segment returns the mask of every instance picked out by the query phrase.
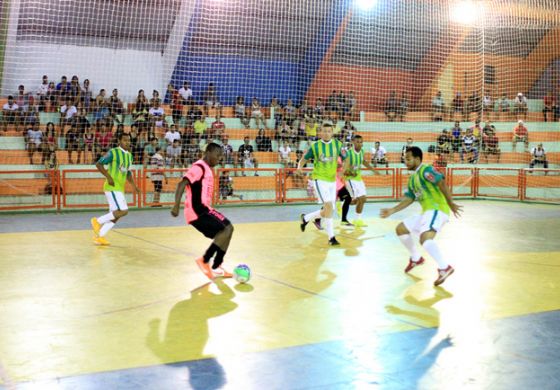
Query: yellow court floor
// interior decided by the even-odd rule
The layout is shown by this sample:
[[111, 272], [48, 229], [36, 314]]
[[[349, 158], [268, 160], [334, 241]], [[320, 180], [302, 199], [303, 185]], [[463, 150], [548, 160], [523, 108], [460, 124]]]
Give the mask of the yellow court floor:
[[[359, 229], [338, 227], [337, 232], [341, 247], [327, 247], [325, 234], [310, 226], [301, 234], [297, 221], [237, 223], [225, 264], [230, 268], [239, 263], [248, 263], [253, 273], [251, 281], [243, 286], [229, 279], [209, 284], [193, 262], [210, 243], [191, 227], [172, 227], [119, 228], [109, 234], [111, 247], [92, 246], [90, 230], [0, 233], [0, 367], [4, 384], [38, 383], [42, 380], [211, 358], [229, 362], [228, 369], [234, 370], [247, 354], [336, 341], [352, 346], [362, 346], [380, 336], [435, 327], [441, 337], [452, 336], [464, 350], [483, 355], [492, 346], [481, 343], [488, 321], [560, 309], [560, 243], [551, 241], [560, 229], [559, 220], [522, 218], [524, 225], [507, 216], [507, 209], [516, 205], [498, 204], [504, 214], [496, 221], [485, 214], [483, 205], [476, 206], [475, 214], [449, 224], [437, 240], [457, 271], [440, 288], [432, 287], [437, 271], [432, 259], [408, 275], [402, 273], [408, 256], [393, 232], [398, 219], [384, 220], [371, 216], [366, 227]], [[226, 383], [243, 385], [243, 379], [230, 380]], [[534, 229], [544, 223], [547, 227], [540, 233]], [[477, 351], [471, 351], [473, 340], [477, 340]]]

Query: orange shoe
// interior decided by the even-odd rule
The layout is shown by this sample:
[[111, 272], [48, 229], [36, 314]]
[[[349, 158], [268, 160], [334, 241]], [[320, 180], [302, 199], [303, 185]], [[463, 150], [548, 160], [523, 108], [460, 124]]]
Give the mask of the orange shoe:
[[212, 274], [213, 272], [214, 277], [231, 278], [233, 277], [233, 274], [227, 271], [221, 266], [216, 269], [212, 269]]
[[93, 240], [95, 245], [102, 246], [108, 246], [111, 244], [103, 237], [94, 237]]
[[201, 258], [195, 259], [196, 263], [201, 271], [203, 272], [205, 276], [212, 280], [214, 279], [214, 274], [213, 274], [209, 264], [204, 262], [204, 257], [199, 257]]
[[92, 228], [96, 237], [99, 237], [99, 231], [100, 233], [101, 226], [95, 217], [90, 220]]

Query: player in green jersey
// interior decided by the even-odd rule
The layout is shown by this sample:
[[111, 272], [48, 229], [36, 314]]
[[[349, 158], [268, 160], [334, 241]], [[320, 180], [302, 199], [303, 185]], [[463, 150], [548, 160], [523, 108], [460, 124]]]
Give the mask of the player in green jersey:
[[117, 221], [128, 213], [128, 208], [125, 196], [125, 185], [127, 181], [132, 185], [136, 192], [140, 192], [133, 178], [131, 170], [133, 159], [132, 155], [129, 151], [130, 143], [130, 135], [126, 133], [120, 133], [118, 141], [119, 146], [108, 151], [106, 155], [99, 160], [96, 164], [96, 168], [105, 176], [106, 180], [103, 187], [109, 206], [110, 212], [100, 217], [91, 219], [91, 224], [95, 234], [94, 239], [94, 243], [98, 245], [109, 245], [109, 242], [104, 237], [113, 227]]
[[433, 284], [437, 286], [444, 282], [455, 270], [444, 258], [434, 239], [448, 220], [451, 211], [458, 218], [463, 207], [453, 202], [452, 196], [445, 183], [444, 176], [431, 166], [422, 163], [423, 154], [420, 148], [414, 146], [407, 149], [405, 157], [405, 163], [409, 171], [414, 171], [409, 178], [407, 191], [403, 200], [393, 208], [381, 210], [380, 217], [385, 218], [404, 209], [417, 200], [422, 208], [422, 214], [413, 216], [406, 219], [397, 226], [396, 231], [399, 238], [410, 254], [409, 264], [405, 269], [406, 274], [415, 267], [421, 265], [424, 261], [414, 243], [411, 234], [419, 235], [420, 243], [438, 264], [438, 277]]
[[344, 174], [346, 181], [346, 186], [350, 191], [353, 201], [356, 205], [356, 219], [353, 226], [360, 227], [366, 226], [362, 219], [362, 214], [364, 206], [366, 202], [366, 189], [361, 174], [361, 169], [362, 165], [370, 169], [374, 169], [364, 157], [363, 142], [363, 138], [359, 135], [354, 135], [352, 140], [353, 148], [348, 149], [344, 167]]
[[298, 163], [298, 167], [296, 175], [302, 176], [302, 167], [311, 160], [313, 160], [313, 167], [312, 178], [316, 194], [318, 198], [318, 202], [324, 206], [321, 209], [307, 214], [301, 214], [301, 224], [300, 226], [303, 233], [308, 222], [320, 217], [324, 218], [325, 224], [325, 229], [329, 238], [329, 245], [340, 245], [334, 236], [333, 220], [332, 216], [336, 199], [336, 180], [338, 157], [345, 158], [345, 151], [342, 144], [338, 139], [332, 139], [333, 129], [331, 124], [327, 123], [322, 125], [320, 132], [320, 140], [313, 143], [306, 153]]

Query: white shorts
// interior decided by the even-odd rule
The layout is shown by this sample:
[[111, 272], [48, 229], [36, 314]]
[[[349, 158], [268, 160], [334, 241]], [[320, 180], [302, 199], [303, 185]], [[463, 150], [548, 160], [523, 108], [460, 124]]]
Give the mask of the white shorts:
[[123, 192], [115, 191], [106, 191], [105, 194], [108, 202], [110, 211], [112, 212], [116, 210], [128, 210], [128, 208], [125, 196]]
[[334, 207], [336, 200], [337, 193], [336, 186], [336, 182], [328, 182], [320, 180], [313, 180], [314, 187], [318, 202], [320, 204], [331, 202]]
[[442, 229], [445, 224], [449, 219], [448, 215], [441, 211], [433, 210], [429, 210], [420, 215], [417, 215], [406, 218], [403, 223], [409, 232], [418, 236], [424, 232], [428, 231], [433, 230], [439, 233]]
[[348, 189], [350, 193], [352, 198], [358, 198], [362, 196], [366, 196], [366, 188], [364, 182], [361, 180], [348, 180], [347, 183], [347, 189]]

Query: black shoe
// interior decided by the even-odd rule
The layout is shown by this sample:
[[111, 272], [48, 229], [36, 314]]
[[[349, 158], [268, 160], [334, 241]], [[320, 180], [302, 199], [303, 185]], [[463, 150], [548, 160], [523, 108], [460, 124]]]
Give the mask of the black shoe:
[[333, 237], [329, 239], [328, 243], [332, 246], [337, 246], [341, 244], [335, 239], [337, 238]]
[[301, 213], [303, 214], [300, 215], [301, 221], [300, 227], [302, 232], [304, 232], [307, 224], [309, 223], [307, 222], [306, 222], [304, 218], [305, 214]]
[[341, 224], [345, 226], [355, 226], [352, 223], [346, 220], [342, 220], [344, 221], [341, 221]]

